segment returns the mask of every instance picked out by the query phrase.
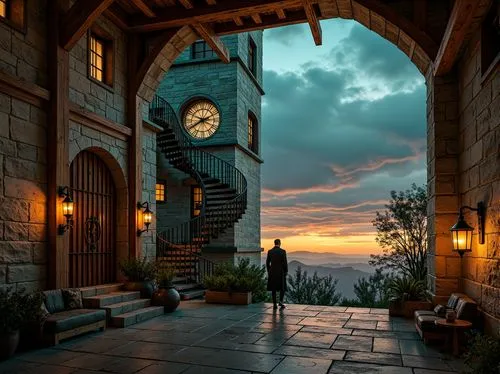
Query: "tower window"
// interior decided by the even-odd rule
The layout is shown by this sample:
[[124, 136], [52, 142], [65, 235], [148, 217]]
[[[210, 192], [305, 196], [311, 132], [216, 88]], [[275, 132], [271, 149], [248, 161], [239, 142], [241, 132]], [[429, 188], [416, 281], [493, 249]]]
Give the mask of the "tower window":
[[193, 59], [208, 58], [216, 57], [215, 53], [205, 41], [197, 41], [192, 45], [191, 52], [191, 58]]
[[157, 182], [156, 185], [156, 202], [162, 203], [166, 201], [166, 183], [164, 182]]
[[203, 202], [203, 193], [201, 188], [197, 186], [193, 186], [191, 192], [191, 202], [192, 208], [191, 213], [192, 211], [192, 217], [196, 217], [200, 215]]
[[257, 74], [257, 62], [256, 57], [257, 59], [256, 47], [257, 49], [255, 42], [251, 39], [253, 38], [249, 37], [248, 59], [248, 68], [256, 78]]
[[0, 19], [20, 31], [25, 32], [26, 7], [25, 0], [0, 0]]
[[102, 36], [101, 33], [91, 32], [89, 35], [89, 77], [108, 86], [113, 86], [113, 44], [110, 38], [109, 39]]
[[248, 118], [248, 148], [255, 153], [258, 153], [258, 126], [257, 121], [255, 117], [252, 113], [249, 113]]

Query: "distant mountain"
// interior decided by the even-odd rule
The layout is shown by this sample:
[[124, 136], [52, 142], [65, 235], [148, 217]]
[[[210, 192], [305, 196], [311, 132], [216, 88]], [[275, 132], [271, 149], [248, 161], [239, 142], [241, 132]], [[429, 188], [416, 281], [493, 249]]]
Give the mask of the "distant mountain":
[[359, 278], [364, 277], [369, 277], [370, 273], [358, 270], [350, 266], [337, 267], [325, 266], [307, 265], [301, 262], [294, 260], [288, 262], [289, 271], [289, 275], [293, 275], [299, 266], [311, 276], [316, 272], [323, 277], [331, 274], [333, 278], [338, 279], [337, 290], [339, 292], [345, 297], [350, 298], [355, 298], [353, 287], [353, 284], [356, 283]]
[[[375, 271], [368, 266], [369, 256], [365, 255], [347, 255], [330, 252], [326, 253], [307, 251], [296, 251], [294, 252], [287, 252], [288, 261], [298, 261], [304, 264], [309, 265], [335, 267], [351, 266], [355, 269], [372, 273]], [[263, 263], [265, 263], [267, 252], [266, 250], [262, 254]]]
[[373, 273], [375, 273], [375, 268], [370, 265], [366, 263], [354, 262], [356, 263], [343, 263], [345, 264], [337, 263], [330, 263], [320, 264], [320, 266], [330, 267], [334, 268], [349, 267], [355, 268], [353, 269], [358, 270], [372, 274]]

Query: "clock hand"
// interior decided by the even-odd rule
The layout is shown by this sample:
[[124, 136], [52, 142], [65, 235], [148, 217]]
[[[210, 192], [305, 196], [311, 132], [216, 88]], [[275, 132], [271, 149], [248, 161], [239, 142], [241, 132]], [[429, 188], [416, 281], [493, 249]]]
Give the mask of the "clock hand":
[[200, 119], [200, 120], [193, 124], [189, 126], [188, 125], [188, 129], [191, 129], [198, 125], [200, 123], [204, 121], [204, 119]]

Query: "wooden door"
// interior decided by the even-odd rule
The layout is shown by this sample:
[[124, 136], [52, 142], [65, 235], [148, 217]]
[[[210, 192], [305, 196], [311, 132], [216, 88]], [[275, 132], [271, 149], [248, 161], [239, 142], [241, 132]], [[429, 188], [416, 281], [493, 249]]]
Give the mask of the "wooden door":
[[116, 194], [114, 182], [111, 173], [100, 157], [93, 153], [84, 151], [77, 155], [70, 166], [71, 183], [74, 205], [73, 227], [70, 234], [69, 263], [69, 287], [82, 287], [115, 282], [116, 242], [115, 232], [116, 228]]

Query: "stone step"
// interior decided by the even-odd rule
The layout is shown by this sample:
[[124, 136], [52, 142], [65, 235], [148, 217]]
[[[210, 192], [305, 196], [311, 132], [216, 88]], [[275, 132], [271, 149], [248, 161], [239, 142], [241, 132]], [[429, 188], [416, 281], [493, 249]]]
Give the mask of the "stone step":
[[199, 289], [201, 288], [200, 284], [196, 283], [177, 283], [173, 285], [178, 292], [181, 292]]
[[96, 309], [102, 308], [109, 305], [115, 304], [132, 300], [140, 299], [140, 291], [122, 291], [120, 292], [112, 292], [107, 294], [97, 295], [96, 296], [83, 298], [83, 304], [85, 308]]
[[134, 324], [148, 320], [164, 314], [164, 306], [151, 306], [149, 307], [143, 308], [133, 311], [115, 316], [111, 318], [111, 324], [112, 326], [124, 328]]
[[105, 309], [107, 314], [107, 318], [109, 319], [118, 315], [131, 312], [139, 309], [144, 308], [151, 306], [151, 299], [139, 299], [135, 300], [127, 301], [109, 305], [102, 308]]
[[180, 292], [181, 300], [189, 300], [203, 298], [205, 294], [205, 290], [203, 289], [195, 289], [193, 290]]
[[111, 292], [115, 292], [120, 291], [123, 285], [122, 283], [113, 283], [109, 284], [106, 284], [94, 286], [80, 288], [81, 293], [83, 298], [85, 298], [99, 295], [106, 294]]

